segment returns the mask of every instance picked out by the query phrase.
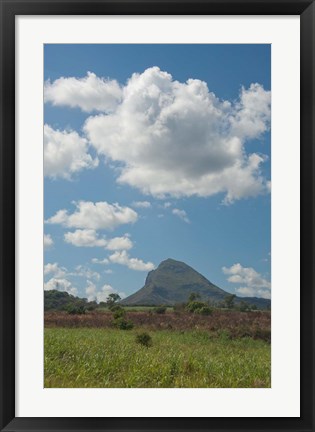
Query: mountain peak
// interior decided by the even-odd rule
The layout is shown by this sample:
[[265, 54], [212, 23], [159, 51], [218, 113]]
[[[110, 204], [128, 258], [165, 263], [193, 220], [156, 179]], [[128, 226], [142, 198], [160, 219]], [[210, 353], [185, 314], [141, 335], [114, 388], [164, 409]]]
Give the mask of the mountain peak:
[[183, 262], [179, 261], [178, 261], [174, 259], [170, 258], [168, 258], [160, 263], [156, 270], [163, 268], [172, 267], [183, 267], [192, 268]]
[[[121, 304], [130, 305], [174, 305], [178, 303], [182, 303], [187, 302], [189, 297], [192, 292], [198, 294], [203, 301], [218, 302], [222, 301], [229, 293], [219, 288], [194, 269], [185, 263], [168, 257], [166, 260], [162, 261], [156, 269], [149, 272], [146, 278], [144, 287], [120, 302]], [[249, 304], [255, 304], [260, 307], [266, 307], [270, 305], [270, 300], [251, 298], [244, 298]], [[236, 298], [236, 302], [240, 302], [242, 298]]]
[[171, 258], [168, 258], [160, 263], [156, 269], [148, 273], [144, 287], [134, 294], [122, 301], [123, 304], [156, 304], [166, 304], [173, 305], [182, 302], [186, 302], [192, 292], [198, 293], [202, 299], [214, 299], [218, 300], [223, 298], [227, 293], [216, 286], [209, 281], [203, 276], [185, 263]]

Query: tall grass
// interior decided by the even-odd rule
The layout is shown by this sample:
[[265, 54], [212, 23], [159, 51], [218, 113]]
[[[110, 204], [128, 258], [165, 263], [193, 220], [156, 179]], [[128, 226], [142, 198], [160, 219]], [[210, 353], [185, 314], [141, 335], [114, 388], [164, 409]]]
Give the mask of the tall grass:
[[164, 388], [179, 387], [196, 388], [200, 387], [223, 388], [270, 387], [270, 344], [261, 340], [255, 340], [251, 338], [231, 339], [228, 333], [223, 331], [212, 338], [209, 332], [196, 330], [182, 331], [157, 330], [150, 332], [153, 344], [149, 348], [136, 343], [137, 329], [126, 332], [108, 328], [45, 328], [45, 387], [62, 387], [127, 388], [131, 387], [142, 388]]

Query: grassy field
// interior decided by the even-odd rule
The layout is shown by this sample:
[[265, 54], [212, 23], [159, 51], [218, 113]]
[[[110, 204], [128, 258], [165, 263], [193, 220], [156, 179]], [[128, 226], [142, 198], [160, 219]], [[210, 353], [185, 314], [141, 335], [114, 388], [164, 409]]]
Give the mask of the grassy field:
[[[249, 337], [269, 342], [271, 337], [271, 316], [270, 312], [251, 312], [227, 311], [215, 310], [211, 316], [204, 316], [197, 314], [167, 312], [163, 315], [142, 311], [126, 312], [126, 319], [132, 321], [136, 328], [142, 328], [149, 331], [164, 330], [186, 331], [191, 330], [204, 330], [215, 336], [219, 334], [223, 331], [233, 339], [238, 338]], [[70, 315], [65, 312], [45, 312], [45, 327], [88, 328], [113, 328], [113, 316], [112, 312], [104, 313], [100, 311], [95, 311], [80, 315]]]
[[45, 387], [64, 388], [83, 387], [114, 388], [163, 388], [180, 387], [195, 388], [199, 387], [224, 388], [270, 387], [270, 363], [270, 342], [247, 336], [231, 338], [231, 332], [222, 328], [214, 332], [199, 329], [173, 330], [147, 330], [152, 337], [152, 346], [148, 347], [140, 345], [136, 342], [136, 336], [142, 331], [141, 327], [126, 331], [110, 328], [98, 328], [100, 327], [87, 328], [82, 325], [57, 327], [50, 322], [50, 327], [45, 328]]

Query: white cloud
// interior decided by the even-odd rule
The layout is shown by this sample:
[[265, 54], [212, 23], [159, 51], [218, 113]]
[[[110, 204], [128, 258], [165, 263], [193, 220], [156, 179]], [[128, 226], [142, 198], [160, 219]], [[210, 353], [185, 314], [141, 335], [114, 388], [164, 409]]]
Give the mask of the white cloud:
[[89, 267], [81, 265], [76, 266], [74, 271], [69, 271], [64, 267], [59, 267], [58, 263], [47, 263], [44, 267], [44, 275], [46, 276], [50, 274], [52, 274], [56, 279], [60, 279], [66, 277], [82, 277], [90, 279], [100, 280], [100, 275], [98, 272], [92, 271]]
[[242, 265], [238, 263], [233, 265], [229, 268], [223, 267], [222, 269], [225, 275], [229, 275], [228, 280], [229, 282], [238, 284], [242, 284], [246, 285], [236, 289], [235, 291], [240, 294], [244, 296], [254, 296], [266, 298], [271, 299], [271, 282], [265, 279], [256, 271], [252, 268], [247, 268], [242, 266]]
[[118, 293], [122, 299], [126, 297], [126, 294], [123, 292], [119, 292], [116, 290], [110, 285], [106, 284], [98, 291], [96, 285], [91, 282], [90, 280], [87, 281], [88, 285], [85, 290], [87, 295], [88, 301], [97, 301], [98, 303], [102, 302], [106, 302], [107, 298], [108, 298], [109, 294], [116, 293]]
[[133, 243], [132, 242], [129, 238], [124, 236], [125, 237], [116, 237], [109, 240], [108, 241], [106, 247], [106, 249], [111, 250], [128, 250], [132, 248], [133, 247]]
[[90, 229], [94, 230], [101, 229], [112, 229], [123, 224], [133, 223], [137, 221], [138, 217], [137, 213], [132, 209], [128, 207], [121, 207], [118, 203], [110, 204], [106, 202], [95, 202], [97, 203], [82, 201], [74, 203], [76, 207], [76, 211], [70, 215], [65, 209], [59, 211], [52, 217], [46, 221], [46, 223], [55, 224], [60, 224], [67, 227], [72, 228]]
[[62, 268], [58, 266], [58, 263], [46, 263], [48, 264], [44, 265], [44, 275], [53, 274], [55, 278], [61, 278], [65, 276], [67, 271], [67, 269], [63, 267]]
[[136, 201], [132, 203], [132, 206], [138, 208], [149, 208], [151, 207], [151, 203], [148, 201]]
[[126, 294], [123, 292], [119, 292], [112, 287], [111, 285], [105, 284], [97, 294], [96, 293], [97, 302], [106, 301], [106, 300], [109, 295], [110, 294], [114, 293], [118, 293], [121, 298], [122, 299], [126, 297]]
[[93, 279], [97, 281], [101, 280], [100, 279], [100, 274], [97, 272], [93, 271], [89, 268], [85, 266], [81, 265], [77, 265], [75, 269], [75, 272], [74, 272], [68, 275], [79, 277], [83, 277], [89, 279]]
[[44, 249], [49, 249], [54, 243], [54, 242], [50, 234], [44, 234]]
[[117, 82], [118, 81], [97, 77], [93, 72], [88, 72], [86, 77], [80, 78], [71, 77], [67, 78], [61, 77], [53, 82], [45, 81], [44, 96], [45, 102], [50, 102], [56, 106], [62, 106], [77, 107], [86, 112], [97, 111], [105, 112], [112, 111], [120, 101], [122, 96], [122, 90]]
[[91, 262], [95, 264], [102, 264], [107, 265], [109, 264], [109, 260], [107, 258], [101, 259], [103, 260], [96, 258], [92, 258]]
[[53, 178], [59, 177], [70, 180], [72, 175], [84, 169], [92, 169], [98, 166], [98, 158], [93, 159], [91, 155], [88, 152], [88, 144], [86, 139], [79, 136], [77, 132], [73, 131], [66, 131], [54, 130], [47, 123], [44, 127], [44, 168], [45, 176]]
[[103, 272], [106, 274], [111, 274], [114, 272], [110, 269], [108, 269]]
[[66, 242], [78, 247], [99, 247], [106, 246], [107, 242], [104, 238], [99, 238], [97, 233], [95, 230], [87, 229], [81, 230], [79, 229], [73, 232], [68, 232], [64, 234], [65, 243]]
[[109, 250], [128, 250], [132, 248], [133, 244], [129, 237], [116, 237], [111, 239], [99, 238], [98, 233], [94, 230], [86, 230], [77, 230], [73, 232], [67, 232], [64, 236], [65, 242], [69, 243], [77, 247], [104, 247]]
[[49, 281], [44, 284], [44, 290], [55, 290], [68, 292], [70, 294], [76, 296], [78, 293], [78, 289], [72, 286], [71, 282], [66, 279], [55, 278], [51, 278]]
[[135, 258], [130, 258], [127, 252], [123, 250], [124, 251], [117, 251], [113, 254], [109, 256], [109, 260], [113, 263], [127, 266], [130, 269], [140, 271], [148, 271], [153, 270], [156, 266], [151, 262], [144, 263], [141, 259]]
[[165, 202], [163, 206], [164, 208], [168, 208], [172, 206], [171, 202]]
[[95, 301], [96, 299], [96, 294], [97, 290], [96, 285], [92, 282], [88, 280], [87, 282], [87, 286], [85, 290], [87, 296], [87, 300], [90, 302], [91, 301]]
[[99, 154], [118, 163], [121, 168], [118, 182], [127, 184], [137, 188], [143, 193], [160, 198], [168, 196], [178, 197], [195, 195], [205, 197], [224, 192], [226, 204], [245, 197], [256, 196], [269, 191], [270, 183], [262, 176], [261, 167], [267, 157], [256, 153], [248, 154], [245, 148], [246, 140], [258, 138], [269, 128], [271, 94], [258, 84], [253, 84], [247, 89], [241, 88], [239, 101], [221, 101], [208, 88], [206, 83], [197, 79], [190, 79], [183, 83], [173, 80], [172, 76], [156, 67], [152, 67], [140, 74], [134, 73], [123, 89], [123, 99], [113, 113], [88, 117], [84, 127], [86, 135]]
[[172, 210], [172, 213], [177, 216], [185, 222], [188, 223], [190, 223], [190, 221], [185, 210], [183, 210], [175, 208], [175, 209]]
[[271, 100], [270, 96], [270, 92], [266, 92], [261, 85], [256, 83], [250, 85], [249, 89], [242, 88], [240, 96], [240, 100], [238, 104], [236, 104], [236, 111], [235, 116], [231, 117], [232, 132], [241, 138], [254, 138], [258, 137], [263, 133], [267, 131], [270, 119], [270, 104]]
[[246, 287], [241, 287], [236, 289], [235, 291], [242, 296], [255, 297], [260, 297], [264, 298], [269, 299], [271, 298], [271, 294], [270, 291], [262, 289], [258, 289], [253, 287], [245, 286]]

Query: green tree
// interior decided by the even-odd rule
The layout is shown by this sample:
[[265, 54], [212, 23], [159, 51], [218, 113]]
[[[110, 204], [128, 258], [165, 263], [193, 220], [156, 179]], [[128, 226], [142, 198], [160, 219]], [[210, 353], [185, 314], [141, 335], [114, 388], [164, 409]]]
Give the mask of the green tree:
[[121, 298], [120, 295], [116, 293], [113, 293], [109, 294], [106, 300], [106, 305], [110, 308], [117, 302], [122, 299]]
[[234, 301], [236, 296], [235, 294], [232, 294], [228, 295], [224, 298], [225, 304], [227, 308], [232, 309], [234, 306]]
[[241, 301], [240, 306], [239, 304], [239, 309], [241, 312], [245, 312], [249, 310], [250, 310], [250, 308], [248, 304], [249, 303], [244, 302], [246, 301]]

